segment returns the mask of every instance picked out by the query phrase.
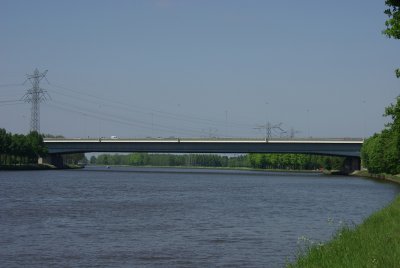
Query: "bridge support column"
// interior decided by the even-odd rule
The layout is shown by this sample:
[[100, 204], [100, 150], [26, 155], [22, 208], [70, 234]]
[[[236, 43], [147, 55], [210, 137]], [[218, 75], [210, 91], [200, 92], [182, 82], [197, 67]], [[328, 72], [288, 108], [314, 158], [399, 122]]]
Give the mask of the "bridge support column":
[[50, 164], [55, 166], [57, 168], [62, 168], [64, 167], [64, 163], [63, 158], [61, 154], [49, 154], [46, 158], [46, 162]]
[[361, 158], [359, 157], [346, 157], [344, 163], [343, 171], [348, 174], [353, 172], [356, 170], [360, 170], [361, 168]]

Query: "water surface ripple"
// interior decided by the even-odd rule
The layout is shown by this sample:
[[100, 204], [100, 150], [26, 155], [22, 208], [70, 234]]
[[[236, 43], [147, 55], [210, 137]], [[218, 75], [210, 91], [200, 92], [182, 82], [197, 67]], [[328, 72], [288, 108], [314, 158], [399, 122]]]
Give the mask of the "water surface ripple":
[[396, 185], [363, 179], [344, 177], [329, 177], [316, 174], [274, 173], [243, 171], [131, 168], [113, 168], [109, 169], [101, 168], [88, 168], [83, 170], [53, 171], [0, 172], [0, 267], [7, 267], [282, 267], [288, 261], [293, 260], [299, 248], [299, 236], [320, 242], [328, 240], [342, 222], [357, 224], [373, 212], [388, 204], [400, 190]]

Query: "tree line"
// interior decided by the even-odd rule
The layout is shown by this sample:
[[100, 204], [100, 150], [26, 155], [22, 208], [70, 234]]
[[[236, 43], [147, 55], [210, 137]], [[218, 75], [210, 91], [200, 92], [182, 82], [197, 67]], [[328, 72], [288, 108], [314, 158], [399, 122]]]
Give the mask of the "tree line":
[[227, 167], [232, 168], [239, 167], [265, 169], [307, 170], [326, 169], [339, 169], [343, 166], [344, 158], [340, 157], [314, 155], [298, 154], [256, 154], [236, 155], [232, 156], [213, 154], [160, 154], [138, 153], [133, 153], [129, 154], [102, 154], [98, 156], [91, 156], [89, 163], [96, 165], [118, 165], [141, 166], [159, 166], [214, 167]]
[[188, 166], [221, 167], [239, 167], [248, 166], [246, 156], [243, 155], [230, 157], [221, 155], [211, 154], [162, 154], [140, 153], [132, 153], [127, 155], [115, 154], [103, 154], [96, 157], [92, 156], [90, 159], [90, 164], [105, 165], [119, 165], [142, 166]]
[[250, 164], [250, 167], [254, 168], [271, 169], [279, 169], [302, 170], [315, 170], [319, 169], [336, 170], [341, 170], [344, 164], [344, 157], [326, 156], [321, 155], [299, 154], [249, 154], [248, 156]]
[[0, 129], [0, 165], [4, 165], [37, 164], [39, 157], [46, 155], [47, 149], [43, 141], [43, 137], [37, 132], [33, 131], [26, 135], [20, 134], [13, 134], [8, 132], [4, 129]]
[[[392, 104], [385, 109], [384, 117], [391, 117], [391, 122], [385, 125], [385, 129], [369, 138], [364, 142], [361, 154], [364, 167], [366, 167], [370, 173], [377, 173], [400, 174], [400, 96], [398, 96], [394, 104]], [[400, 39], [400, 0], [384, 0], [387, 8], [384, 12], [388, 17], [385, 23], [386, 28], [382, 33], [389, 38]], [[395, 69], [396, 78], [400, 78], [400, 69]]]
[[385, 128], [379, 133], [374, 134], [373, 136], [364, 141], [361, 153], [362, 156], [363, 166], [367, 168], [369, 172], [379, 174], [379, 173], [398, 174], [400, 173], [400, 95], [396, 99], [396, 103], [391, 105], [385, 109], [384, 116], [392, 118], [392, 122], [388, 123]]

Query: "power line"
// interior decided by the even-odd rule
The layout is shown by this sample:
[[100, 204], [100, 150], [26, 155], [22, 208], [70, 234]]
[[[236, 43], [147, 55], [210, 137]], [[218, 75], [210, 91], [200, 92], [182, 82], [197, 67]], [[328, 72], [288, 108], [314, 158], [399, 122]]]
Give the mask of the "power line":
[[[59, 85], [52, 83], [50, 84], [55, 87], [72, 92], [81, 96], [83, 95], [100, 100], [100, 101], [108, 103], [111, 107], [110, 103], [116, 104], [119, 108], [122, 106], [126, 109], [137, 112], [145, 114], [157, 114], [157, 117], [170, 118], [177, 120], [191, 122], [193, 123], [195, 121], [198, 123], [207, 124], [211, 124], [219, 126], [222, 124], [226, 125], [227, 124], [226, 120], [218, 120], [198, 117], [196, 116], [178, 114], [166, 111], [149, 108], [136, 105], [129, 103], [129, 104], [118, 101], [107, 99], [94, 95], [86, 93]], [[233, 122], [229, 122], [229, 126], [234, 127], [241, 127], [250, 128], [254, 126], [250, 124]], [[148, 111], [142, 111], [146, 109]], [[61, 95], [68, 96], [63, 94]]]
[[21, 83], [12, 83], [8, 84], [0, 84], [0, 87], [9, 87], [18, 86], [22, 86], [25, 84]]
[[202, 136], [206, 134], [204, 128], [199, 129], [199, 128], [196, 129], [188, 127], [173, 127], [170, 125], [166, 125], [154, 123], [153, 121], [149, 122], [141, 120], [131, 118], [126, 116], [126, 114], [122, 115], [113, 113], [108, 113], [103, 110], [91, 109], [86, 106], [84, 107], [77, 106], [76, 104], [65, 103], [65, 102], [53, 99], [51, 107], [64, 110], [65, 111], [71, 112], [90, 117], [104, 121], [115, 122], [120, 124], [132, 126], [139, 127], [143, 129], [148, 129], [154, 131], [154, 127], [156, 130], [167, 131], [172, 132], [180, 135], [184, 134], [191, 135], [198, 135]]
[[[69, 112], [80, 114], [86, 116], [104, 121], [106, 121], [121, 124], [119, 125], [132, 126], [137, 127], [138, 125], [142, 128], [149, 129], [151, 129], [151, 127], [145, 125], [141, 125], [141, 123], [129, 121], [125, 119], [112, 118], [105, 116], [101, 116], [94, 114], [89, 113], [76, 110], [68, 108], [58, 105], [50, 104], [46, 104], [51, 107]], [[177, 130], [172, 128], [159, 125], [158, 124], [157, 129], [165, 131], [174, 132], [172, 133], [180, 134], [184, 133], [192, 135], [198, 132], [187, 130], [183, 131], [181, 130]]]
[[[111, 115], [108, 113], [104, 113], [104, 111], [96, 110], [91, 110], [87, 107], [83, 108], [78, 106], [74, 104], [71, 104], [56, 100], [52, 101], [56, 103], [62, 105], [65, 111], [65, 107], [73, 108], [77, 111], [83, 111], [82, 114], [85, 113], [87, 116], [87, 113], [91, 113], [96, 115], [96, 118], [100, 119], [98, 114], [102, 114], [103, 116], [117, 118], [120, 122], [122, 118], [128, 122], [132, 123], [132, 122], [136, 123], [133, 125], [141, 125], [142, 128], [147, 128], [147, 130], [151, 124], [153, 131], [154, 125], [160, 130], [167, 130], [177, 132], [176, 130], [180, 130], [182, 132], [188, 133], [197, 134], [201, 133], [200, 130], [191, 130], [180, 128], [173, 128], [158, 124], [151, 123], [140, 120], [129, 118], [119, 115]], [[74, 100], [78, 100], [82, 101], [82, 99], [77, 99], [73, 97], [66, 94], [55, 91], [51, 91], [54, 93], [73, 98]], [[100, 103], [96, 102], [93, 102], [93, 100], [89, 99], [84, 102], [90, 102], [97, 105]], [[119, 107], [115, 105], [106, 104], [106, 106], [115, 107]], [[127, 111], [131, 109], [126, 108]], [[131, 125], [133, 124], [128, 124]]]
[[22, 102], [22, 100], [1, 100], [0, 103], [7, 103], [18, 102]]
[[[183, 134], [183, 133], [191, 135], [201, 133], [200, 131], [184, 129], [185, 128], [173, 128], [168, 126], [157, 124], [153, 124], [142, 121], [137, 120], [133, 120], [122, 116], [118, 116], [107, 114], [103, 112], [95, 111], [90, 110], [86, 108], [82, 108], [72, 105], [68, 104], [58, 101], [53, 101], [53, 104], [47, 104], [51, 107], [79, 114], [100, 120], [112, 122], [124, 125], [139, 127], [147, 129], [151, 129], [155, 126], [159, 130], [167, 131], [172, 132], [178, 134]], [[58, 105], [54, 105], [55, 102]]]
[[22, 101], [16, 101], [14, 102], [10, 102], [0, 103], [1, 108], [2, 107], [5, 106], [18, 105], [26, 103]]

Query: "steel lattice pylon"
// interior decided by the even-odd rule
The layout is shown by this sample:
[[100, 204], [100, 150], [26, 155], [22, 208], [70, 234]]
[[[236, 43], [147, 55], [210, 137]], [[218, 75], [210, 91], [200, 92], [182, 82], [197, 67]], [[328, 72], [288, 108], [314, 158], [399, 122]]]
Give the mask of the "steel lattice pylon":
[[31, 110], [31, 114], [30, 131], [35, 131], [39, 133], [40, 131], [40, 102], [46, 100], [48, 95], [46, 90], [42, 89], [39, 85], [41, 80], [46, 77], [47, 71], [40, 73], [36, 67], [32, 75], [27, 75], [27, 79], [32, 83], [32, 88], [27, 90], [25, 94], [22, 99], [26, 102], [32, 103]]

